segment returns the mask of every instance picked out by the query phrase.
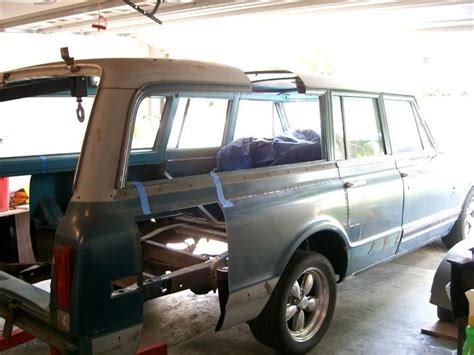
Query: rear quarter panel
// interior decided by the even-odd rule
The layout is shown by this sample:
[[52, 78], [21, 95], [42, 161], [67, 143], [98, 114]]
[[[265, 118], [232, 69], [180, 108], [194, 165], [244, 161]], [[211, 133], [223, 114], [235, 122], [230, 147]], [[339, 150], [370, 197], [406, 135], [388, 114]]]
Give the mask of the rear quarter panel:
[[[337, 168], [334, 163], [319, 162], [277, 167], [279, 172], [273, 168], [249, 172], [245, 171], [221, 174], [226, 197], [232, 201], [233, 206], [224, 210], [228, 231], [229, 255], [229, 287], [230, 295], [226, 311], [225, 327], [252, 319], [260, 313], [269, 297], [278, 279], [294, 252], [307, 236], [308, 232], [319, 223], [325, 223], [329, 220], [345, 229], [347, 220], [346, 199]], [[229, 185], [225, 185], [226, 175], [240, 175], [242, 182]]]

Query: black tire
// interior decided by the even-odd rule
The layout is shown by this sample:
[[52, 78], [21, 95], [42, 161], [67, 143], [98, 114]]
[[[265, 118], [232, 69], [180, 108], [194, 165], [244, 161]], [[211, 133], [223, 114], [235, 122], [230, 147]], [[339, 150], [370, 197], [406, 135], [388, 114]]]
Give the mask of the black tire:
[[456, 244], [461, 241], [469, 237], [474, 237], [474, 227], [473, 223], [474, 219], [474, 188], [471, 188], [467, 196], [463, 205], [462, 210], [458, 218], [449, 234], [442, 238], [442, 240], [446, 247], [451, 248]]
[[449, 322], [451, 323], [454, 322], [454, 317], [452, 311], [441, 307], [439, 306], [437, 306], [437, 314], [438, 318], [440, 321]]
[[[255, 338], [265, 345], [276, 349], [286, 354], [302, 354], [307, 352], [317, 345], [327, 330], [333, 315], [336, 302], [337, 291], [335, 274], [332, 265], [323, 255], [309, 251], [297, 250], [288, 264], [265, 307], [258, 317], [248, 323]], [[286, 320], [287, 312], [294, 315]], [[299, 297], [293, 296], [299, 293]]]

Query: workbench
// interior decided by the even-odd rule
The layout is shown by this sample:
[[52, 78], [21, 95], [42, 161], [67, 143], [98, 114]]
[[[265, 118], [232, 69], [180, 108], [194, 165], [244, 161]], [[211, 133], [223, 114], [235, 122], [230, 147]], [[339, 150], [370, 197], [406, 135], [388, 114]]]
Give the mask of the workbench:
[[32, 246], [30, 231], [30, 221], [29, 206], [25, 205], [17, 208], [6, 211], [0, 212], [0, 218], [11, 216], [14, 216], [15, 224], [15, 232], [16, 236], [18, 253], [19, 263], [24, 263], [31, 264], [36, 262]]

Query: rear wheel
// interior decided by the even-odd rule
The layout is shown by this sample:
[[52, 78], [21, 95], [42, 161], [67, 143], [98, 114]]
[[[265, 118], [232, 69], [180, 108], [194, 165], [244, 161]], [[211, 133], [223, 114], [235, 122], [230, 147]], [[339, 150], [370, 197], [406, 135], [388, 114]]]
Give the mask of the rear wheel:
[[280, 279], [267, 304], [261, 314], [249, 323], [250, 328], [255, 337], [264, 344], [284, 352], [300, 354], [309, 351], [321, 340], [329, 325], [334, 311], [336, 300], [336, 287], [335, 276], [332, 266], [324, 256], [313, 252], [298, 250], [292, 258]]
[[461, 213], [458, 219], [449, 234], [442, 238], [443, 243], [449, 248], [453, 247], [454, 245], [463, 240], [469, 238], [474, 238], [474, 189], [471, 188], [464, 203]]

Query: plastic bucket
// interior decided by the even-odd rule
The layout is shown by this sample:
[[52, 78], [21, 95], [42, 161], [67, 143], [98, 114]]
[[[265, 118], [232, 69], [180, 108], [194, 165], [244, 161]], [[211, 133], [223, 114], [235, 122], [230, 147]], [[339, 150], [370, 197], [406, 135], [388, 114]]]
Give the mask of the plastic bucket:
[[9, 178], [7, 177], [0, 177], [0, 212], [7, 211], [9, 210]]

